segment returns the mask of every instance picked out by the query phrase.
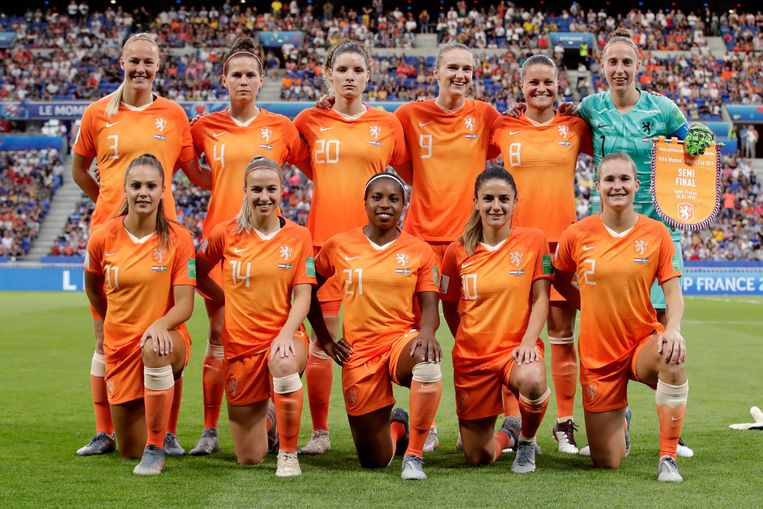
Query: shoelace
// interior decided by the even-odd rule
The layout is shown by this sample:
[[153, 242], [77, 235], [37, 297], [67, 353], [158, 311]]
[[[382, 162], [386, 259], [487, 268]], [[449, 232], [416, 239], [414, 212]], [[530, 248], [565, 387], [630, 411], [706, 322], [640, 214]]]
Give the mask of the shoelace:
[[525, 444], [521, 444], [518, 448], [516, 460], [518, 464], [523, 465], [531, 463], [535, 445], [534, 443], [529, 443]]

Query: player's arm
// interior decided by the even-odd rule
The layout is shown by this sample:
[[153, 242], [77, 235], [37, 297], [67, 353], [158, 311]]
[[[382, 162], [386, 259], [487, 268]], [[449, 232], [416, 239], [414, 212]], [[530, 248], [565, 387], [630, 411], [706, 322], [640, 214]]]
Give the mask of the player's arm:
[[521, 342], [520, 346], [513, 351], [512, 354], [519, 365], [540, 361], [540, 352], [536, 349], [536, 344], [547, 318], [550, 305], [549, 303], [550, 281], [545, 278], [541, 278], [534, 281], [531, 288], [532, 298], [532, 306], [527, 328]]
[[443, 312], [446, 322], [451, 333], [454, 338], [460, 325], [460, 315], [458, 311], [458, 302], [454, 302], [442, 300]]
[[202, 293], [206, 296], [219, 308], [225, 306], [225, 298], [223, 289], [209, 275], [211, 271], [220, 260], [210, 260], [200, 251], [197, 255], [196, 259], [197, 277], [197, 286]]
[[562, 271], [557, 268], [555, 268], [553, 284], [557, 290], [565, 299], [579, 310], [580, 308], [580, 293], [578, 288], [573, 283], [575, 273]]
[[84, 274], [84, 281], [86, 293], [91, 304], [100, 317], [105, 317], [107, 309], [107, 299], [104, 290], [104, 286], [105, 278], [103, 274], [99, 274], [86, 270]]
[[72, 163], [72, 178], [83, 191], [93, 202], [97, 201], [99, 194], [99, 185], [89, 172], [89, 171], [93, 158], [81, 155], [76, 152], [73, 152]]
[[661, 353], [666, 363], [675, 365], [679, 365], [684, 362], [686, 353], [686, 346], [685, 341], [680, 331], [684, 312], [684, 302], [682, 294], [680, 279], [679, 277], [674, 277], [662, 283], [661, 285], [666, 301], [666, 308], [667, 324], [665, 328], [665, 332], [658, 338], [658, 353]]
[[421, 312], [420, 324], [418, 337], [411, 350], [411, 356], [419, 346], [424, 349], [425, 360], [428, 362], [435, 362], [439, 363], [442, 357], [442, 351], [440, 346], [435, 337], [435, 333], [439, 326], [438, 296], [436, 292], [418, 292], [417, 296]]
[[394, 167], [395, 170], [402, 179], [409, 185], [413, 185], [413, 173], [411, 161], [410, 160], [398, 165]]
[[349, 360], [352, 354], [352, 347], [343, 338], [335, 342], [332, 337], [326, 325], [318, 298], [318, 291], [327, 280], [320, 274], [315, 274], [318, 284], [312, 287], [312, 293], [308, 315], [307, 316], [310, 323], [321, 347], [327, 355], [340, 365]]
[[180, 170], [185, 174], [192, 183], [201, 188], [211, 190], [212, 188], [212, 177], [211, 172], [202, 168], [197, 158], [194, 158], [183, 163], [179, 163], [175, 171]]
[[173, 307], [169, 309], [167, 313], [149, 326], [142, 336], [140, 343], [142, 348], [148, 338], [154, 338], [153, 346], [154, 352], [160, 355], [168, 355], [172, 353], [172, 347], [173, 343], [170, 331], [178, 327], [189, 319], [192, 315], [194, 302], [194, 285], [173, 285], [172, 290], [173, 291], [174, 303]]
[[293, 338], [309, 313], [313, 285], [309, 284], [298, 284], [293, 287], [292, 294], [292, 302], [288, 317], [271, 346], [271, 354], [270, 358], [273, 359], [278, 355], [285, 358], [296, 354], [293, 348]]

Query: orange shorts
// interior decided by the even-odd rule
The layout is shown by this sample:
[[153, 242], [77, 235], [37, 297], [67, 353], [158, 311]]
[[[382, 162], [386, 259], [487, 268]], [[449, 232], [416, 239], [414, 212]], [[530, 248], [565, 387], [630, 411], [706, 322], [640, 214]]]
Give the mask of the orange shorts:
[[[250, 405], [267, 400], [272, 397], [272, 377], [269, 370], [268, 363], [270, 352], [270, 348], [249, 356], [231, 360], [225, 359], [223, 363], [223, 375], [225, 382], [226, 399], [231, 406], [243, 406]], [[304, 331], [299, 330], [295, 335], [295, 339], [303, 343], [307, 350], [308, 339]]]
[[[106, 369], [105, 380], [109, 404], [114, 405], [123, 404], [144, 397], [144, 378], [142, 356], [142, 350], [137, 339], [134, 347], [124, 358], [117, 360], [106, 358]], [[182, 336], [186, 349], [184, 367], [188, 364], [191, 348], [191, 339], [185, 327], [182, 326], [175, 330]]]
[[641, 351], [652, 335], [645, 338], [634, 347], [630, 353], [621, 359], [599, 368], [589, 369], [585, 367], [585, 359], [581, 358], [580, 375], [580, 380], [583, 391], [583, 405], [585, 411], [595, 413], [617, 410], [628, 406], [627, 389], [629, 380], [640, 381], [637, 375], [637, 361]]
[[[474, 420], [497, 416], [503, 412], [502, 387], [509, 387], [510, 377], [516, 361], [510, 354], [490, 363], [486, 363], [478, 368], [459, 370], [457, 359], [453, 359], [456, 403], [456, 410], [458, 418], [464, 420]], [[544, 362], [542, 352], [540, 352], [541, 357], [540, 362]]]
[[343, 390], [347, 414], [351, 416], [365, 415], [381, 408], [394, 405], [395, 401], [393, 394], [392, 383], [400, 384], [396, 377], [396, 369], [401, 354], [408, 343], [418, 335], [418, 330], [412, 330], [395, 339], [387, 351], [370, 359], [365, 363], [351, 368], [343, 367], [342, 372], [342, 378]]
[[[343, 292], [341, 279], [336, 274], [325, 282], [318, 292], [318, 298], [324, 316], [339, 316], [344, 293]], [[314, 256], [317, 257], [322, 247], [314, 245]]]

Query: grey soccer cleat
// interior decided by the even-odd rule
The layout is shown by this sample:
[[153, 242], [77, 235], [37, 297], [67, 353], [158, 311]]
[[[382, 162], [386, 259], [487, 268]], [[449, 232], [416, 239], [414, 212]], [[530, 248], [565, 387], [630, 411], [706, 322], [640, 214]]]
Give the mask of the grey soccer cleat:
[[137, 475], [159, 475], [164, 470], [165, 462], [164, 463], [165, 452], [163, 448], [159, 448], [152, 445], [147, 445], [144, 450], [143, 456], [139, 464], [134, 468], [133, 473]]
[[502, 432], [506, 434], [510, 437], [511, 441], [508, 449], [516, 451], [518, 444], [518, 439], [521, 432], [521, 422], [516, 416], [506, 416], [503, 421], [499, 432]]
[[115, 441], [113, 435], [110, 435], [104, 432], [97, 432], [91, 439], [88, 444], [80, 448], [75, 453], [80, 456], [87, 456], [105, 454], [115, 451]]
[[168, 432], [165, 435], [164, 444], [164, 448], [166, 456], [181, 456], [185, 454], [185, 449], [180, 445], [178, 440], [175, 434]]
[[511, 467], [512, 472], [522, 474], [535, 472], [536, 468], [535, 462], [536, 450], [536, 444], [532, 442], [519, 441], [516, 452], [516, 456]]
[[405, 431], [405, 436], [398, 440], [396, 444], [395, 455], [398, 456], [403, 456], [408, 447], [409, 441], [409, 414], [404, 408], [393, 408], [390, 419], [390, 422], [399, 422], [403, 424]]
[[405, 480], [425, 480], [427, 477], [423, 469], [423, 459], [413, 455], [409, 455], [404, 457], [402, 465], [401, 478]]
[[429, 431], [423, 447], [423, 452], [432, 452], [439, 447], [440, 443], [437, 428], [435, 425], [432, 425]]
[[323, 430], [317, 430], [313, 431], [310, 439], [306, 445], [298, 449], [298, 454], [313, 455], [323, 454], [330, 449], [330, 440], [329, 431]]
[[193, 456], [200, 456], [209, 455], [219, 450], [220, 449], [217, 430], [214, 428], [204, 429], [204, 430], [199, 440], [194, 448], [190, 450], [189, 454]]
[[658, 475], [657, 480], [660, 482], [665, 482], [680, 483], [684, 481], [679, 471], [675, 460], [670, 456], [665, 456], [661, 457], [658, 466]]

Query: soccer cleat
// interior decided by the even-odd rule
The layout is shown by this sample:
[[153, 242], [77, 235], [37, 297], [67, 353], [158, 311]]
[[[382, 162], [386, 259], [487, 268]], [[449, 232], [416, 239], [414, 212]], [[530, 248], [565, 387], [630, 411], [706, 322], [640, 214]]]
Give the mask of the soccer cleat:
[[203, 456], [212, 454], [220, 449], [217, 429], [212, 428], [204, 430], [199, 440], [194, 448], [190, 450], [189, 454], [193, 456]]
[[625, 457], [628, 457], [631, 451], [630, 426], [632, 416], [632, 412], [629, 406], [625, 410], [625, 419], [626, 423], [625, 436]]
[[185, 454], [184, 448], [180, 445], [178, 440], [175, 434], [167, 432], [165, 435], [164, 444], [164, 448], [166, 456], [181, 456]]
[[436, 426], [432, 425], [429, 431], [425, 442], [423, 448], [423, 452], [432, 452], [440, 446], [439, 438]]
[[587, 445], [581, 448], [580, 447], [578, 454], [582, 456], [590, 457], [590, 446]]
[[516, 451], [516, 455], [511, 468], [512, 472], [522, 474], [534, 472], [536, 468], [535, 464], [536, 448], [536, 444], [533, 442], [520, 441]]
[[676, 451], [676, 455], [680, 457], [684, 457], [689, 458], [694, 456], [694, 451], [690, 447], [686, 446], [681, 437], [679, 439]]
[[134, 468], [133, 473], [137, 475], [159, 475], [164, 469], [165, 461], [164, 463], [165, 452], [163, 448], [159, 448], [152, 445], [146, 445], [142, 458], [139, 464]]
[[105, 454], [115, 451], [115, 441], [113, 436], [103, 432], [97, 432], [91, 439], [88, 444], [80, 448], [75, 453], [80, 456], [87, 456]]
[[277, 427], [276, 422], [276, 412], [274, 403], [269, 400], [267, 412], [267, 417], [271, 419], [272, 425], [270, 431], [269, 429], [267, 435], [268, 441], [268, 453], [274, 454], [279, 452], [279, 440]]
[[412, 455], [409, 455], [404, 457], [402, 465], [401, 478], [404, 480], [425, 480], [427, 477], [423, 469], [423, 458]]
[[553, 438], [558, 444], [558, 448], [559, 452], [567, 454], [578, 454], [579, 450], [576, 444], [574, 433], [577, 429], [573, 420], [568, 418], [565, 422], [558, 422], [553, 426], [552, 433]]
[[297, 453], [278, 451], [276, 477], [293, 477], [302, 475]]
[[666, 455], [666, 456], [661, 457], [658, 466], [658, 475], [657, 480], [660, 482], [667, 482], [680, 483], [684, 481], [679, 471], [675, 460], [671, 457]]
[[398, 407], [393, 409], [390, 418], [390, 422], [400, 422], [404, 425], [405, 431], [404, 437], [398, 440], [396, 444], [395, 455], [398, 456], [402, 456], [407, 449], [409, 441], [409, 416], [406, 410]]
[[[512, 416], [506, 416], [503, 421], [499, 432], [504, 432], [510, 437], [511, 441], [510, 447], [507, 449], [510, 451], [516, 451], [519, 439], [519, 435], [521, 432], [521, 423], [518, 417]], [[507, 451], [505, 450], [501, 452]]]
[[298, 449], [298, 454], [313, 455], [323, 454], [330, 449], [330, 443], [329, 432], [325, 430], [317, 430], [313, 431], [310, 439], [306, 445]]

